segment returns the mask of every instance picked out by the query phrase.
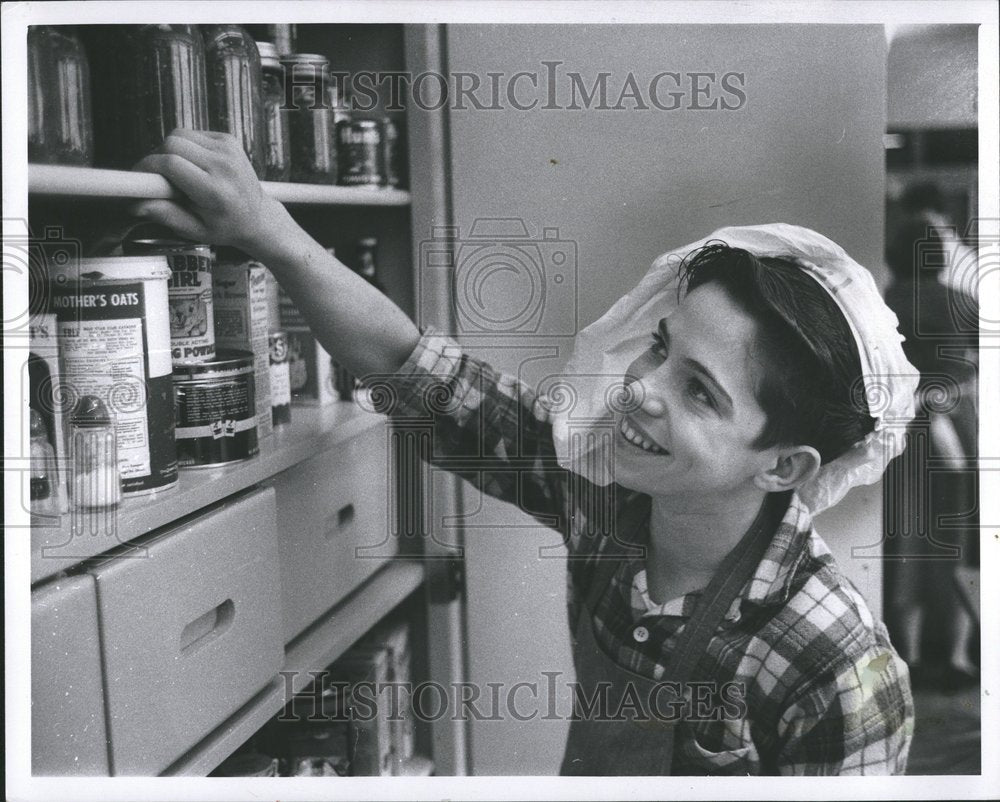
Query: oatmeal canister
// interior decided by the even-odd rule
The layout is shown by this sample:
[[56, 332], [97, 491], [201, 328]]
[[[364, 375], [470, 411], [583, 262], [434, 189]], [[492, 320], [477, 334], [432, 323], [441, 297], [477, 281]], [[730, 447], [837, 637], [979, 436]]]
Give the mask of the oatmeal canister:
[[202, 362], [214, 359], [216, 350], [214, 325], [211, 247], [205, 244], [166, 239], [137, 239], [123, 242], [125, 254], [153, 254], [165, 256], [172, 272], [169, 280], [170, 334], [173, 363]]
[[70, 411], [81, 397], [93, 396], [101, 400], [114, 422], [121, 487], [125, 496], [141, 495], [170, 487], [177, 483], [177, 462], [174, 434], [168, 283], [171, 273], [164, 256], [84, 258], [50, 270], [50, 305], [55, 313], [62, 383], [59, 389], [59, 403]]
[[178, 461], [182, 467], [213, 467], [248, 459], [259, 452], [254, 390], [254, 357], [252, 353], [238, 350], [219, 349], [216, 360], [208, 362], [175, 365], [173, 377]]

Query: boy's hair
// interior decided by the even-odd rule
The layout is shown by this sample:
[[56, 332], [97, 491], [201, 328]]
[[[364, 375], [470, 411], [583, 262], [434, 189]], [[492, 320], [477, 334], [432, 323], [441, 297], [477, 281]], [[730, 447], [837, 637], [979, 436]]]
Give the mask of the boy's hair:
[[761, 449], [777, 445], [808, 445], [818, 450], [823, 464], [837, 458], [874, 428], [861, 387], [861, 365], [854, 337], [835, 300], [797, 264], [779, 257], [759, 257], [716, 240], [688, 254], [681, 262], [679, 294], [712, 282], [721, 286], [735, 303], [756, 321], [756, 347], [760, 350], [763, 371], [754, 392], [768, 420], [753, 445]]

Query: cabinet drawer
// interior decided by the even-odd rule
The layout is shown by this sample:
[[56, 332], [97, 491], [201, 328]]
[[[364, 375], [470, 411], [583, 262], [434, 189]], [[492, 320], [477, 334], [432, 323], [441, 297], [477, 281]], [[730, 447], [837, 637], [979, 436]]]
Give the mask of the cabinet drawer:
[[372, 574], [397, 551], [397, 539], [389, 534], [390, 476], [392, 472], [388, 452], [388, 428], [380, 423], [354, 438], [285, 471], [271, 481], [276, 492], [285, 642], [289, 641]]
[[32, 593], [31, 607], [32, 677], [31, 700], [31, 747], [32, 773], [38, 775], [108, 775], [109, 771], [94, 578], [87, 574], [54, 581]]
[[145, 554], [112, 557], [90, 569], [96, 580], [104, 660], [112, 770], [115, 775], [158, 774], [260, 690], [280, 669], [284, 660], [277, 561], [274, 492], [267, 488], [233, 500], [218, 509], [192, 519], [143, 544]]

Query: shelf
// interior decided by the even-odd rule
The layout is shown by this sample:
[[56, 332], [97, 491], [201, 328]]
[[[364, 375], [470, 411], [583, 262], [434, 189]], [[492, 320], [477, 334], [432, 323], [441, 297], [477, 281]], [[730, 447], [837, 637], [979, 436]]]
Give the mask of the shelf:
[[[143, 198], [169, 199], [179, 196], [168, 181], [158, 174], [53, 165], [29, 164], [28, 183], [29, 194], [72, 197]], [[407, 206], [410, 202], [410, 194], [402, 189], [351, 187], [277, 182], [262, 182], [263, 191], [283, 203], [364, 206]]]
[[33, 584], [79, 563], [173, 522], [265, 480], [296, 464], [386, 421], [383, 416], [364, 411], [353, 402], [343, 402], [320, 408], [294, 406], [292, 410], [292, 423], [275, 428], [274, 434], [262, 441], [260, 454], [246, 461], [213, 469], [181, 469], [177, 486], [160, 492], [123, 501], [111, 516], [115, 526], [103, 534], [81, 537], [72, 535], [70, 514], [62, 514], [60, 521], [34, 519], [31, 532], [31, 580]]
[[[393, 562], [384, 567], [367, 582], [321, 618], [287, 647], [283, 676], [278, 676], [255, 697], [192, 749], [162, 773], [169, 776], [205, 776], [224, 760], [282, 709], [294, 695], [304, 690], [315, 679], [308, 672], [321, 670], [334, 661], [367, 632], [387, 613], [420, 586], [424, 580], [424, 566], [410, 562]], [[427, 759], [414, 759], [411, 763], [414, 771], [429, 771]], [[408, 772], [406, 776], [422, 776]]]

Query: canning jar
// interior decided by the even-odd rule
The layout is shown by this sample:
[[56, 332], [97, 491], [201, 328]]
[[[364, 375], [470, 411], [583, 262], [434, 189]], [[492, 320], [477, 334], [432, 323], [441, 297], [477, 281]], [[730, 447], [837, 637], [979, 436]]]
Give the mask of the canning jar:
[[94, 100], [98, 159], [105, 166], [128, 168], [141, 158], [157, 149], [174, 128], [208, 130], [204, 48], [200, 30], [195, 25], [151, 25], [102, 25], [86, 31], [95, 84]]
[[242, 145], [258, 177], [264, 177], [266, 139], [263, 108], [261, 63], [256, 44], [242, 26], [229, 24], [203, 26], [209, 126], [211, 130], [232, 134]]
[[28, 136], [29, 162], [90, 166], [93, 162], [93, 126], [91, 109], [89, 65], [83, 46], [72, 26], [30, 26], [27, 39], [28, 65]]
[[271, 181], [287, 181], [290, 175], [291, 165], [288, 113], [284, 108], [284, 69], [279, 60], [279, 54], [274, 44], [267, 42], [258, 42], [257, 45], [260, 56], [262, 72], [262, 89], [264, 124], [266, 135], [265, 162], [264, 179]]
[[324, 56], [313, 54], [289, 54], [282, 57], [281, 61], [289, 75], [286, 79], [292, 86], [289, 114], [289, 130], [291, 149], [291, 181], [325, 184], [336, 184], [337, 172], [335, 152], [333, 145], [333, 111], [325, 101], [324, 85], [327, 79], [328, 61]]

